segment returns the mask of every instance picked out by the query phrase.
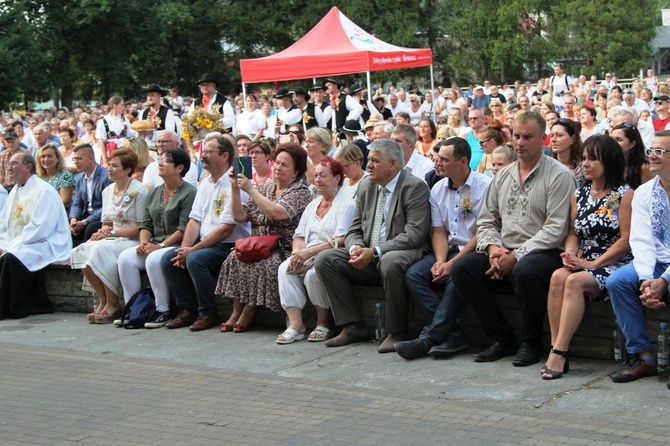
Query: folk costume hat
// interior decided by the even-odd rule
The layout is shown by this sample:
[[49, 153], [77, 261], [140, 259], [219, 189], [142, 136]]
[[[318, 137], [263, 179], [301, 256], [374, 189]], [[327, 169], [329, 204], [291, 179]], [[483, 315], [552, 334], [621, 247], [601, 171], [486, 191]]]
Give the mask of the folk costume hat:
[[358, 84], [353, 84], [350, 88], [349, 94], [353, 95], [354, 94], [363, 90], [364, 90], [364, 87], [362, 85]]
[[218, 81], [213, 74], [209, 73], [204, 73], [201, 78], [198, 82], [198, 86], [199, 85], [203, 83], [214, 83], [217, 87], [219, 86], [219, 82]]
[[329, 77], [324, 80], [324, 85], [328, 83], [333, 83], [337, 85], [338, 86], [338, 90], [342, 88], [342, 84], [334, 77]]
[[296, 87], [295, 89], [294, 87], [293, 93], [297, 95], [297, 94], [301, 94], [305, 96], [305, 101], [309, 101], [311, 96], [310, 95], [310, 94], [305, 91], [304, 88], [300, 87]]
[[292, 96], [293, 92], [284, 87], [280, 87], [277, 92], [274, 96], [274, 97], [278, 99], [280, 98]]
[[362, 129], [359, 120], [347, 120], [344, 126], [339, 129], [338, 128], [338, 132], [356, 136], [360, 135]]
[[152, 84], [145, 88], [142, 92], [142, 93], [146, 93], [155, 92], [160, 94], [160, 96], [164, 96], [168, 93], [166, 91], [161, 89], [157, 84]]
[[309, 90], [310, 92], [318, 90], [324, 90], [325, 92], [325, 86], [321, 83], [314, 83], [313, 86], [309, 88]]

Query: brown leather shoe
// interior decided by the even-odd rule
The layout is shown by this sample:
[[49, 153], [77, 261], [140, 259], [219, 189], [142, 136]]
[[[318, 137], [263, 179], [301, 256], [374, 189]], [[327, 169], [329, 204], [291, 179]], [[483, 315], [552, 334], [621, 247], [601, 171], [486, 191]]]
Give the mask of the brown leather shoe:
[[394, 335], [390, 334], [386, 337], [384, 341], [379, 345], [378, 349], [378, 353], [388, 353], [396, 351], [395, 347], [395, 343], [405, 341], [409, 338], [405, 333], [399, 333]]
[[164, 325], [169, 329], [173, 329], [185, 327], [189, 326], [194, 323], [198, 316], [198, 314], [192, 311], [186, 309], [182, 309], [176, 317]]
[[207, 315], [205, 316], [198, 316], [194, 323], [188, 328], [192, 331], [200, 331], [204, 330], [209, 329], [219, 324], [218, 318], [214, 315]]
[[628, 362], [625, 368], [615, 373], [610, 376], [613, 382], [621, 383], [630, 382], [645, 377], [653, 376], [657, 374], [656, 364], [651, 364], [637, 357]]
[[342, 329], [339, 335], [325, 342], [326, 347], [337, 347], [347, 345], [356, 342], [364, 342], [370, 339], [370, 334], [368, 328], [359, 328], [352, 325], [348, 325]]

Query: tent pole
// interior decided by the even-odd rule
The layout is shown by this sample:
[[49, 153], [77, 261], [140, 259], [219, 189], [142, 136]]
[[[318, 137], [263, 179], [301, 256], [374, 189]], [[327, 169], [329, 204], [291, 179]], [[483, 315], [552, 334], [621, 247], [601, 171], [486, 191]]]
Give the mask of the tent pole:
[[[430, 68], [431, 88], [431, 93], [433, 96], [433, 104], [437, 104], [436, 100], [438, 99], [434, 96], [434, 89], [435, 91], [434, 82], [434, 78], [433, 65], [431, 62]], [[435, 114], [433, 112], [432, 117], [434, 122], [436, 123], [437, 118]]]
[[244, 101], [246, 97], [246, 89], [245, 84], [246, 83], [242, 82], [242, 89], [243, 97]]
[[372, 96], [371, 88], [370, 71], [368, 71], [366, 72], [367, 76], [367, 87], [368, 95], [367, 99], [368, 101], [371, 100]]

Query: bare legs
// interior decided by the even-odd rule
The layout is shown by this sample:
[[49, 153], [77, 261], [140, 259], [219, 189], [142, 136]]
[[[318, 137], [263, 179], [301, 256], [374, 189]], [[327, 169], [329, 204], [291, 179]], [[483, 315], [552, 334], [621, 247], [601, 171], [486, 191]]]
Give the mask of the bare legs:
[[233, 312], [230, 317], [225, 323], [226, 326], [232, 326], [234, 332], [243, 332], [248, 330], [253, 320], [256, 313], [256, 306], [242, 303], [237, 299], [233, 299]]
[[[585, 301], [584, 296], [591, 296], [598, 295], [599, 291], [595, 280], [592, 275], [584, 271], [575, 272], [562, 267], [552, 274], [548, 298], [548, 314], [551, 331], [551, 339], [554, 350], [568, 351], [570, 342], [583, 318], [585, 307]], [[546, 363], [547, 369], [559, 372], [563, 371], [566, 358], [559, 355], [550, 353]], [[543, 377], [552, 378], [548, 374], [542, 373]]]
[[83, 270], [84, 276], [91, 285], [98, 296], [100, 301], [97, 310], [96, 308], [96, 313], [102, 313], [103, 311], [110, 315], [117, 311], [119, 308], [118, 296], [108, 287], [101, 281], [89, 266], [86, 266]]

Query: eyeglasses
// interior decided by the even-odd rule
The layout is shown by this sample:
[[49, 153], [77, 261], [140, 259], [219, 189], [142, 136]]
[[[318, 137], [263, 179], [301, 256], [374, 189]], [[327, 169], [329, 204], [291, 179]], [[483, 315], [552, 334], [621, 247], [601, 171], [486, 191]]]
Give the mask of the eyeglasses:
[[204, 150], [200, 153], [203, 155], [207, 155], [208, 156], [212, 154], [220, 153], [220, 151], [218, 150]]
[[663, 105], [664, 101], [656, 101], [655, 104], [658, 105]]
[[174, 161], [171, 159], [166, 158], [162, 157], [157, 160], [158, 164], [165, 164], [167, 163], [174, 164]]
[[670, 150], [663, 149], [659, 148], [650, 148], [645, 150], [645, 152], [647, 156], [651, 156], [652, 154], [657, 157], [660, 157], [666, 154], [666, 153], [670, 153]]
[[174, 141], [166, 140], [157, 140], [156, 143], [156, 145], [166, 145]]
[[11, 168], [16, 167], [20, 165], [24, 165], [27, 164], [23, 162], [19, 162], [13, 161], [15, 162], [11, 162], [7, 165]]
[[482, 146], [486, 143], [493, 139], [494, 138], [490, 138], [485, 140], [480, 140], [480, 146]]
[[565, 118], [560, 118], [553, 124], [555, 125], [559, 124], [562, 125], [570, 130], [571, 136], [575, 136], [575, 128], [574, 123], [572, 120]]
[[477, 119], [482, 119], [482, 117], [470, 117], [469, 116], [468, 121], [479, 120]]
[[252, 156], [256, 155], [257, 156], [263, 155], [264, 153], [263, 151], [259, 150], [251, 150], [253, 151], [249, 151], [249, 155]]

